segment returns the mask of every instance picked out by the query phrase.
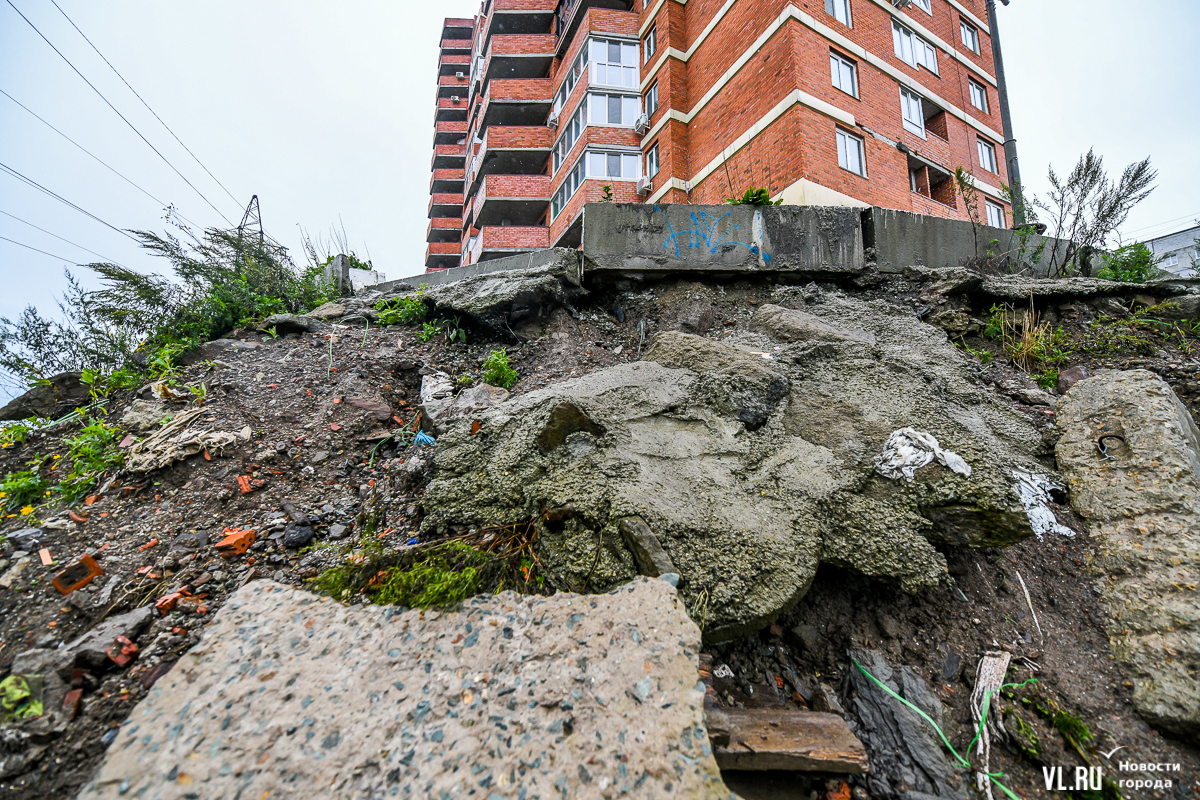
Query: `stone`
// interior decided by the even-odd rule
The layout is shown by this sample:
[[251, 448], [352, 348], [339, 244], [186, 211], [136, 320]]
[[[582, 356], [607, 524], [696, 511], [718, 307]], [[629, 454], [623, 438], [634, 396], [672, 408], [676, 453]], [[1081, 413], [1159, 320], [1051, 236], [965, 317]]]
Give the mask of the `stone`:
[[314, 538], [314, 533], [312, 528], [307, 525], [298, 525], [294, 523], [290, 523], [285, 529], [282, 539], [284, 546], [289, 548], [296, 549], [306, 546], [312, 542]]
[[369, 397], [349, 396], [343, 400], [346, 405], [366, 412], [372, 416], [376, 421], [383, 422], [390, 420], [393, 414], [391, 407], [381, 399]]
[[87, 402], [90, 396], [90, 387], [82, 382], [80, 372], [65, 372], [52, 376], [46, 383], [36, 385], [3, 406], [0, 410], [0, 421], [18, 421], [31, 417], [38, 417], [55, 419]]
[[324, 304], [308, 312], [306, 316], [316, 320], [325, 321], [342, 317], [347, 313], [347, 307], [344, 302], [332, 301]]
[[676, 584], [679, 577], [673, 564], [654, 534], [640, 517], [628, 517], [620, 521], [618, 527], [637, 564], [641, 574], [656, 577], [667, 575], [676, 575]]
[[[327, 795], [385, 798], [407, 785], [433, 797], [477, 789], [477, 796], [517, 797], [517, 786], [532, 796], [582, 798], [671, 796], [725, 800], [730, 797], [709, 746], [698, 671], [700, 635], [674, 589], [664, 581], [641, 578], [606, 594], [541, 597], [506, 593], [473, 598], [453, 613], [368, 606], [348, 608], [331, 600], [265, 580], [251, 582], [229, 598], [193, 648], [136, 704], [91, 780], [81, 788], [80, 799], [292, 796], [299, 787], [328, 787]], [[522, 776], [513, 776], [515, 765], [526, 765]]]
[[131, 640], [135, 640], [154, 618], [154, 606], [145, 606], [106, 620], [65, 646], [65, 650], [73, 655], [78, 665], [94, 669], [106, 666], [110, 663], [106, 653], [118, 636], [123, 636]]
[[1154, 317], [1171, 321], [1176, 321], [1185, 319], [1194, 320], [1200, 318], [1200, 294], [1190, 293], [1172, 297], [1168, 304], [1154, 313]]
[[270, 316], [259, 325], [258, 331], [266, 331], [273, 329], [276, 334], [280, 336], [292, 333], [314, 333], [324, 329], [326, 325], [322, 322], [309, 316], [293, 314], [275, 314]]
[[588, 293], [583, 288], [578, 253], [563, 252], [560, 257], [546, 265], [473, 276], [427, 289], [422, 296], [437, 312], [467, 315], [474, 324], [496, 334], [510, 335], [508, 327], [540, 319], [552, 308], [571, 305]]
[[[921, 717], [888, 694], [853, 665], [847, 672], [847, 683], [851, 691], [847, 705], [858, 721], [850, 727], [866, 747], [870, 765], [867, 787], [871, 797], [883, 800], [915, 800], [932, 797], [963, 800], [972, 794], [949, 762], [935, 733]], [[906, 665], [898, 670], [889, 665], [881, 652], [860, 650], [850, 652], [850, 657], [874, 677], [937, 721], [942, 717], [941, 703], [919, 675]]]
[[[719, 642], [764, 628], [798, 602], [808, 589], [819, 563], [828, 562], [919, 591], [945, 580], [947, 563], [936, 547], [1003, 547], [1034, 534], [1029, 515], [1016, 491], [1017, 475], [1045, 473], [1035, 457], [1043, 438], [1007, 401], [973, 383], [977, 370], [936, 328], [883, 301], [860, 301], [828, 291], [806, 309], [832, 329], [827, 338], [781, 343], [760, 332], [737, 331], [722, 343], [668, 330], [657, 335], [643, 361], [622, 364], [511, 398], [503, 404], [447, 424], [434, 453], [436, 471], [423, 496], [422, 533], [442, 535], [471, 526], [534, 523], [539, 557], [560, 590], [603, 589], [618, 585], [642, 570], [619, 524], [630, 516], [642, 519], [680, 576], [680, 592], [690, 607], [706, 604], [705, 640]], [[876, 475], [874, 461], [893, 431], [909, 426], [927, 432], [973, 467], [968, 478], [935, 463], [917, 470], [912, 484]], [[875, 336], [875, 346], [839, 334], [856, 328]]]
[[954, 267], [938, 268], [919, 265], [911, 265], [904, 268], [904, 276], [910, 279], [930, 283], [922, 289], [920, 299], [927, 303], [933, 303], [952, 296], [972, 293], [982, 285], [983, 275], [963, 267]]
[[8, 542], [21, 549], [26, 550], [35, 550], [45, 532], [40, 528], [26, 528], [4, 534]]
[[762, 332], [777, 341], [790, 343], [795, 342], [839, 340], [857, 342], [871, 346], [875, 345], [875, 336], [860, 329], [847, 329], [834, 326], [807, 312], [769, 304], [762, 307], [751, 320], [751, 330]]
[[[1200, 433], [1185, 407], [1161, 378], [1147, 370], [1107, 373], [1077, 382], [1059, 402], [1057, 419], [1061, 434], [1056, 446], [1056, 458], [1070, 488], [1071, 506], [1085, 519], [1098, 547], [1097, 588], [1109, 613], [1109, 641], [1115, 655], [1129, 666], [1134, 675], [1134, 706], [1143, 717], [1162, 730], [1200, 744], [1200, 684], [1195, 680], [1200, 667], [1200, 610], [1194, 589], [1200, 582]], [[1111, 459], [1102, 458], [1097, 441], [1104, 435], [1122, 437], [1104, 441]]]
[[179, 356], [179, 363], [184, 366], [189, 366], [193, 364], [225, 358], [244, 349], [253, 349], [258, 346], [258, 342], [244, 342], [234, 339], [220, 338], [205, 343]]
[[329, 451], [321, 450], [313, 452], [309, 459], [309, 463], [314, 465], [322, 463], [328, 459], [331, 455]]
[[1079, 381], [1092, 377], [1086, 366], [1078, 365], [1061, 371], [1059, 373], [1056, 387], [1059, 395], [1065, 395], [1069, 390], [1073, 386]]
[[162, 402], [154, 400], [135, 399], [121, 417], [120, 422], [123, 427], [138, 435], [142, 435], [154, 432], [161, 428], [164, 421], [168, 421], [175, 415]]
[[504, 389], [486, 384], [480, 384], [460, 391], [457, 395], [453, 395], [453, 385], [444, 373], [438, 373], [434, 376], [424, 376], [422, 380], [422, 403], [421, 408], [434, 433], [439, 435], [449, 421], [470, 417], [485, 409], [501, 404], [509, 398], [509, 392]]
[[348, 529], [346, 525], [334, 523], [329, 528], [329, 535], [331, 539], [338, 540], [342, 539], [347, 535]]

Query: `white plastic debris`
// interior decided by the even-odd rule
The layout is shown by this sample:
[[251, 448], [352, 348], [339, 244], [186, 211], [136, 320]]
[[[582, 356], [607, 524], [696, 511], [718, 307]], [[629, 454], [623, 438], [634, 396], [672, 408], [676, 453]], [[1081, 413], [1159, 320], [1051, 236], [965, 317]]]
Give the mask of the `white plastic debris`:
[[1053, 511], [1047, 506], [1051, 499], [1051, 492], [1064, 490], [1046, 476], [1020, 470], [1012, 470], [1016, 482], [1016, 492], [1029, 518], [1031, 526], [1040, 541], [1045, 533], [1049, 532], [1068, 537], [1075, 537], [1075, 532], [1059, 523]]
[[911, 483], [916, 471], [935, 460], [953, 471], [966, 477], [971, 477], [972, 469], [965, 460], [952, 451], [942, 449], [935, 437], [928, 433], [909, 428], [903, 428], [895, 431], [889, 436], [882, 453], [875, 458], [876, 469], [881, 475], [894, 480], [902, 477]]
[[734, 674], [731, 668], [727, 665], [721, 664], [713, 672], [713, 676], [718, 678], [729, 679], [733, 678]]

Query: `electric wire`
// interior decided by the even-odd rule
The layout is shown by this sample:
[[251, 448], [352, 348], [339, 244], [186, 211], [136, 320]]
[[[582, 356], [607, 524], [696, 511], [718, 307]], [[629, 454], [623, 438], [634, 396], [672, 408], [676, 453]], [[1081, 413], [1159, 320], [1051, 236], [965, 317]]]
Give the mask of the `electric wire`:
[[237, 199], [182, 141], [174, 132], [127, 81], [115, 67], [71, 19], [59, 5], [56, 0], [50, 0], [64, 17], [129, 89], [181, 146], [235, 203], [240, 205]]
[[0, 169], [72, 208], [141, 245], [141, 241], [127, 232], [116, 227], [36, 182], [4, 164], [0, 161]]
[[[0, 93], [7, 97], [20, 107], [93, 159], [151, 199], [166, 209], [169, 205], [156, 197], [95, 155], [47, 121], [10, 95], [1, 88]], [[201, 227], [177, 211], [175, 213], [182, 219], [195, 227]]]
[[22, 243], [2, 236], [0, 236], [0, 240], [6, 241], [21, 247], [38, 252], [60, 260], [69, 262], [78, 265], [78, 264], [71, 259], [59, 256]]
[[68, 244], [85, 251], [117, 266], [124, 266], [114, 260], [58, 235], [7, 212], [0, 210], [0, 214], [2, 214]]
[[1133, 233], [1171, 225], [1187, 219], [1195, 219], [1200, 213], [1189, 214], [1179, 217], [1154, 224], [1128, 230], [1124, 233]]
[[227, 217], [158, 150], [74, 65], [16, 6], [11, 0], [5, 0], [26, 22], [67, 64], [96, 93], [155, 153], [165, 163], [223, 219], [232, 226], [232, 221]]

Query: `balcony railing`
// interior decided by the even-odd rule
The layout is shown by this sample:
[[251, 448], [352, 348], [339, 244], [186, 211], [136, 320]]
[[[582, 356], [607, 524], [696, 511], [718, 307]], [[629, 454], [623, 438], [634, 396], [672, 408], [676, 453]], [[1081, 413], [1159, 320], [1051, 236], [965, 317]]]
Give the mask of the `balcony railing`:
[[554, 30], [556, 51], [561, 54], [561, 49], [574, 31], [578, 24], [579, 19], [591, 8], [603, 8], [630, 11], [633, 6], [632, 0], [561, 0], [555, 12]]

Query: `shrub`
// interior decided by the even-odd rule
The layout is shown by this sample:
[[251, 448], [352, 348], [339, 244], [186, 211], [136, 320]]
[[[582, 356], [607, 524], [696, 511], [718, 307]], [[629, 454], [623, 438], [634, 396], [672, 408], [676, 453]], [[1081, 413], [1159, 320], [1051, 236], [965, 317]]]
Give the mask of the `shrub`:
[[414, 295], [389, 301], [380, 301], [375, 307], [379, 314], [378, 320], [380, 324], [385, 325], [401, 324], [407, 326], [419, 325], [426, 321], [429, 309], [422, 298], [424, 286]]
[[1135, 283], [1143, 283], [1157, 275], [1157, 260], [1145, 244], [1136, 243], [1120, 247], [1109, 256], [1104, 267], [1097, 274], [1098, 278], [1115, 281]]
[[767, 188], [757, 188], [753, 187], [746, 190], [742, 196], [727, 198], [724, 202], [731, 205], [745, 205], [762, 206], [781, 205], [783, 201], [782, 198], [775, 201], [771, 200], [770, 193]]
[[517, 382], [518, 376], [509, 363], [508, 358], [504, 350], [494, 350], [482, 364], [482, 375], [485, 383], [507, 389]]

